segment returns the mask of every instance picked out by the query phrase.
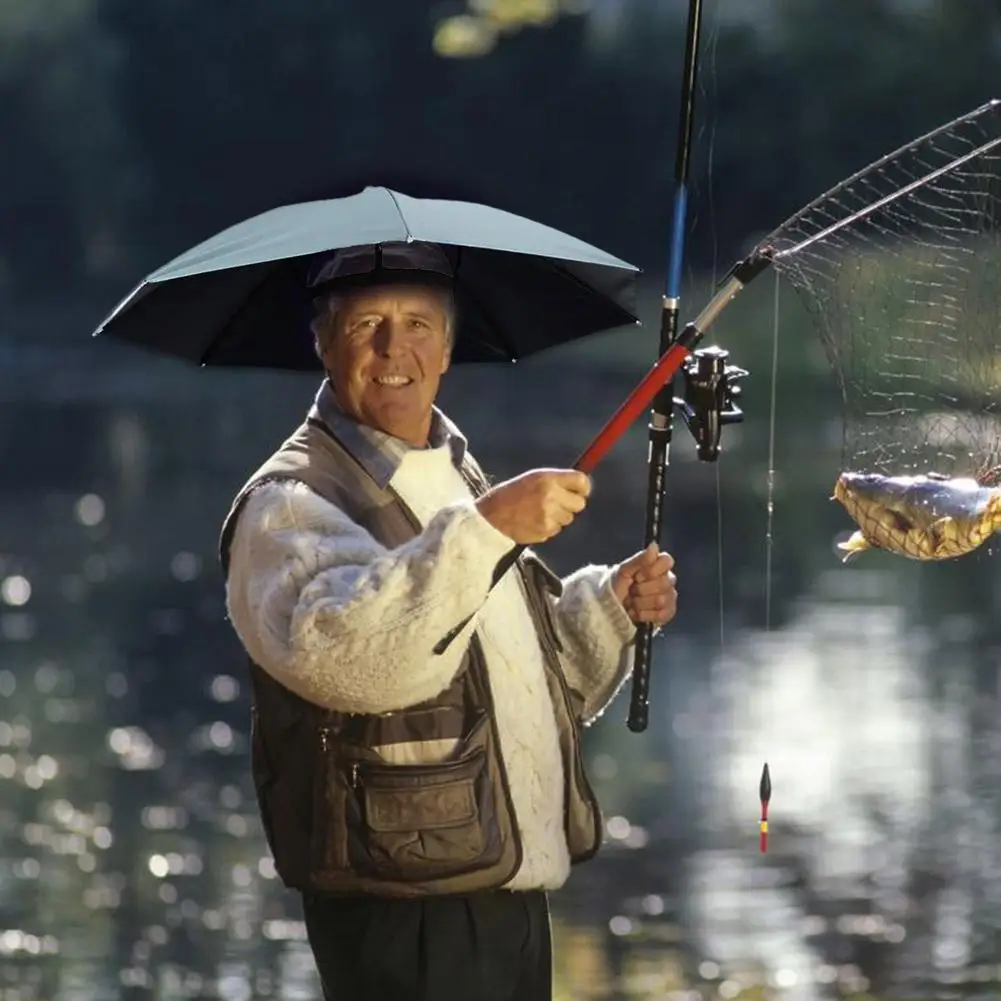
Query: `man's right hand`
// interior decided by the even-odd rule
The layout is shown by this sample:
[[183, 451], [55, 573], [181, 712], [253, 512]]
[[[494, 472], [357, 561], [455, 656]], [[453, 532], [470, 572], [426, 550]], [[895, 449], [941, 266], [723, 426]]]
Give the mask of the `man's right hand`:
[[582, 472], [571, 469], [535, 469], [495, 486], [475, 502], [479, 512], [493, 527], [520, 545], [538, 544], [553, 538], [573, 521], [574, 517], [585, 508], [591, 489], [591, 479]]

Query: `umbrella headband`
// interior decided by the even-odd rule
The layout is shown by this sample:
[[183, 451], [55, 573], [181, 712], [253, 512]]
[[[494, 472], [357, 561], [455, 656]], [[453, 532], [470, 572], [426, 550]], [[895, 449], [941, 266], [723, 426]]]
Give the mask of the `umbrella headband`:
[[444, 249], [436, 244], [413, 241], [363, 245], [341, 249], [315, 257], [307, 274], [306, 285], [312, 290], [319, 292], [334, 284], [358, 284], [399, 283], [423, 276], [451, 282], [454, 277], [454, 268]]

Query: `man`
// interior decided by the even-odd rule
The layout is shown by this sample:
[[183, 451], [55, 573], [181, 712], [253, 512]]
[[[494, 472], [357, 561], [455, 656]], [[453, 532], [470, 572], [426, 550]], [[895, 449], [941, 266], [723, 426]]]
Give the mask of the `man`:
[[[354, 1001], [550, 999], [552, 980], [547, 892], [563, 885], [572, 863], [593, 856], [603, 836], [600, 811], [582, 768], [578, 728], [600, 714], [628, 676], [636, 623], [665, 624], [676, 611], [673, 559], [650, 548], [613, 567], [587, 566], [561, 581], [529, 551], [494, 584], [493, 569], [511, 548], [550, 540], [584, 510], [592, 484], [575, 470], [537, 469], [490, 487], [458, 430], [433, 404], [447, 368], [456, 324], [451, 262], [443, 247], [414, 243], [354, 248], [319, 257], [308, 279], [318, 309], [313, 333], [327, 375], [306, 422], [251, 478], [236, 498], [222, 533], [230, 619], [251, 659], [254, 688], [252, 759], [262, 818], [278, 872], [286, 885], [303, 893], [305, 922], [327, 999]], [[450, 645], [440, 641], [469, 619]]]

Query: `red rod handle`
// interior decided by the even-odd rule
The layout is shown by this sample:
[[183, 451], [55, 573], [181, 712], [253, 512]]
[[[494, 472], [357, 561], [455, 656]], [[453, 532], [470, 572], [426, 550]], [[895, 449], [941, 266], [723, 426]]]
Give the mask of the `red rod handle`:
[[657, 394], [675, 376], [693, 349], [678, 341], [668, 349], [612, 416], [575, 462], [574, 468], [589, 474], [620, 439], [625, 432], [650, 405]]

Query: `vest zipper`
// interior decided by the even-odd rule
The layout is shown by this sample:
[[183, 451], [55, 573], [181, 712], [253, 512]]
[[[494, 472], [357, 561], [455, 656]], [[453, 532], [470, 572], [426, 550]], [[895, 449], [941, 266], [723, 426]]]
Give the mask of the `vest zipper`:
[[365, 777], [361, 774], [366, 764], [371, 764], [370, 774], [377, 778], [379, 768], [390, 771], [411, 776], [426, 775], [437, 775], [454, 771], [458, 771], [469, 766], [470, 762], [477, 760], [484, 755], [483, 749], [479, 748], [466, 757], [459, 760], [421, 763], [397, 764], [373, 762], [354, 762], [351, 767], [352, 785], [357, 787], [365, 784]]
[[[319, 732], [321, 748], [325, 756], [330, 754], [330, 726], [325, 724], [319, 728]], [[357, 789], [359, 781], [358, 778], [359, 763], [352, 763], [350, 771], [350, 783], [351, 787]]]

